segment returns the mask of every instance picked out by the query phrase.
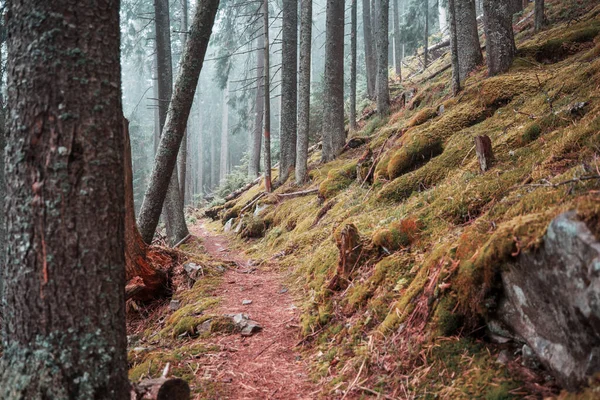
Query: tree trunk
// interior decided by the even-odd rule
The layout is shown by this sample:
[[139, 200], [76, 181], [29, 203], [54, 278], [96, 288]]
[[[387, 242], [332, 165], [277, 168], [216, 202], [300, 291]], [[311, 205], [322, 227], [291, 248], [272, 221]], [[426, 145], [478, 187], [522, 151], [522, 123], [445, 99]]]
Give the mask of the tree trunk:
[[345, 143], [344, 118], [344, 71], [343, 67], [344, 59], [344, 0], [327, 0], [326, 19], [325, 69], [324, 74], [324, 87], [323, 96], [324, 100], [323, 123], [323, 139], [322, 162], [332, 161], [341, 151]]
[[425, 28], [424, 37], [424, 68], [427, 68], [428, 64], [428, 46], [429, 40], [428, 42], [429, 36], [429, 2], [428, 0], [424, 0], [424, 13], [425, 21], [424, 30]]
[[217, 135], [214, 126], [216, 124], [216, 120], [212, 118], [212, 124], [213, 128], [210, 132], [210, 184], [211, 190], [218, 186], [219, 176], [217, 151]]
[[296, 170], [296, 183], [300, 185], [304, 183], [307, 179], [307, 166], [310, 123], [310, 90], [311, 68], [312, 5], [312, 0], [301, 0], [300, 43], [299, 84], [298, 111], [298, 126]]
[[483, 0], [484, 18], [484, 22], [486, 37], [486, 45], [488, 72], [488, 76], [494, 76], [508, 71], [512, 63], [516, 53], [516, 48], [512, 23], [512, 15], [509, 9], [509, 0]]
[[264, 47], [265, 43], [263, 34], [259, 33], [259, 37], [257, 39], [257, 66], [256, 85], [255, 112], [254, 128], [252, 134], [250, 151], [251, 149], [249, 165], [249, 177], [253, 179], [259, 175], [260, 171], [260, 160], [262, 141], [262, 135], [264, 111]]
[[453, 84], [453, 95], [455, 96], [461, 91], [460, 68], [457, 32], [456, 5], [456, 1], [462, 1], [460, 0], [448, 0], [448, 8], [450, 27], [450, 36], [452, 64], [453, 76], [452, 74]]
[[19, 117], [9, 119], [6, 156], [7, 200], [7, 261], [3, 271], [4, 289], [3, 357], [0, 363], [0, 399], [129, 399], [127, 368], [124, 293], [125, 278], [123, 152], [120, 51], [119, 0], [69, 2], [63, 1], [21, 0], [7, 2], [8, 100], [11, 115]]
[[349, 119], [350, 131], [354, 132], [357, 130], [356, 117], [356, 106], [357, 72], [357, 0], [351, 0], [351, 55], [350, 78], [350, 102]]
[[445, 38], [449, 36], [448, 17], [448, 13], [447, 8], [444, 4], [442, 0], [438, 0], [438, 7], [439, 21], [440, 31], [442, 34], [442, 38]]
[[[178, 165], [180, 189], [181, 208], [185, 207], [185, 198], [187, 178], [186, 174], [187, 166], [187, 146], [188, 148], [187, 128], [186, 128], [179, 153], [178, 158]], [[182, 44], [184, 49], [187, 40], [188, 20], [188, 0], [182, 0], [182, 27], [183, 35]]]
[[229, 101], [229, 79], [223, 92], [222, 111], [221, 135], [220, 148], [220, 181], [223, 182], [226, 178], [229, 172]]
[[[161, 133], [163, 131], [172, 94], [172, 65], [169, 9], [169, 0], [154, 0], [155, 14], [156, 47], [157, 61], [158, 83], [158, 103]], [[183, 211], [183, 204], [180, 197], [180, 187], [177, 172], [176, 170], [171, 176], [172, 182], [169, 183], [163, 208], [165, 215], [166, 229], [167, 237], [172, 243], [176, 243], [188, 234], [188, 232]]]
[[379, 19], [377, 37], [378, 67], [377, 92], [377, 110], [380, 115], [387, 115], [390, 109], [390, 105], [388, 79], [388, 30], [389, 0], [379, 0]]
[[459, 78], [461, 82], [467, 78], [470, 72], [483, 63], [483, 56], [480, 44], [477, 23], [475, 0], [455, 0], [454, 2], [456, 29], [457, 51], [459, 63]]
[[207, 47], [219, 2], [219, 0], [205, 0], [198, 5], [184, 53], [171, 104], [159, 146], [150, 180], [141, 209], [138, 221], [142, 237], [146, 243], [151, 241], [157, 226], [162, 206], [165, 200], [167, 189], [176, 164], [178, 150], [183, 136]]
[[295, 167], [296, 155], [297, 127], [297, 73], [298, 63], [297, 59], [298, 45], [298, 22], [297, 18], [298, 10], [298, 0], [283, 0], [282, 17], [282, 48], [281, 87], [281, 110], [280, 153], [279, 184], [286, 183], [291, 171]]
[[510, 0], [510, 10], [511, 14], [515, 14], [521, 12], [523, 9], [523, 0]]
[[264, 26], [263, 28], [265, 41], [264, 52], [264, 152], [265, 174], [265, 188], [267, 192], [272, 192], [271, 171], [270, 133], [271, 128], [270, 103], [270, 85], [269, 38], [269, 33], [268, 0], [264, 0], [262, 8], [263, 8], [263, 18]]
[[370, 0], [362, 0], [363, 14], [363, 39], [365, 50], [366, 76], [367, 84], [367, 94], [369, 98], [374, 98], [376, 93], [375, 83], [376, 81], [377, 66], [375, 54], [373, 47], [372, 16], [370, 10]]
[[197, 135], [198, 139], [196, 142], [196, 151], [198, 155], [197, 161], [198, 165], [196, 176], [196, 187], [197, 185], [196, 194], [200, 194], [200, 198], [202, 198], [204, 193], [205, 176], [205, 150], [203, 146], [206, 142], [206, 135], [203, 128], [202, 123], [202, 107], [200, 103], [198, 106], [198, 118]]
[[538, 32], [542, 30], [544, 28], [546, 21], [544, 8], [545, 8], [544, 0], [535, 0], [535, 4], [534, 21], [535, 31]]
[[399, 0], [393, 0], [393, 17], [394, 39], [394, 60], [396, 77], [400, 82], [402, 79], [401, 67], [402, 59], [401, 40], [399, 18], [399, 9], [398, 4]]
[[[3, 310], [3, 306], [1, 303], [3, 288], [2, 271], [4, 267], [6, 250], [6, 220], [4, 211], [5, 209], [6, 184], [5, 175], [5, 156], [3, 151], [6, 145], [6, 134], [5, 129], [6, 113], [3, 91], [0, 89], [0, 150], [2, 151], [0, 154], [0, 321], [2, 320]], [[0, 23], [0, 38], [5, 38], [5, 30], [3, 19]], [[3, 62], [3, 53], [2, 46], [5, 40], [0, 40], [0, 66], [4, 65]], [[0, 68], [0, 82], [4, 82], [4, 68]]]

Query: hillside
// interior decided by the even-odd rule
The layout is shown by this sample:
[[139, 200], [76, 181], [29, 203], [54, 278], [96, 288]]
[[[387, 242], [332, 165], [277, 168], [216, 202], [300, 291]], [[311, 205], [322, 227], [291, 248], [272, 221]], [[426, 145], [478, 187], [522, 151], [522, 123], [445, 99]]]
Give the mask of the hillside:
[[[561, 353], [546, 343], [551, 354], [540, 358], [540, 348], [530, 345], [533, 339], [509, 328], [516, 317], [507, 314], [507, 305], [522, 291], [534, 314], [551, 314], [557, 342], [571, 334], [564, 327], [590, 326], [591, 336], [598, 335], [596, 297], [586, 299], [592, 310], [574, 323], [560, 319], [570, 311], [553, 311], [563, 306], [560, 274], [540, 283], [536, 290], [559, 300], [555, 303], [529, 299], [526, 268], [534, 269], [535, 260], [551, 260], [550, 243], [558, 237], [559, 220], [548, 237], [548, 226], [565, 212], [600, 239], [600, 147], [600, 7], [579, 2], [550, 1], [547, 10], [553, 26], [535, 36], [531, 28], [531, 4], [516, 26], [519, 55], [509, 73], [488, 79], [483, 67], [472, 73], [458, 97], [451, 97], [451, 70], [435, 74], [451, 62], [448, 53], [435, 61], [426, 71], [392, 87], [392, 115], [384, 120], [376, 116], [366, 119], [345, 152], [333, 162], [321, 165], [318, 147], [310, 154], [310, 182], [300, 188], [291, 181], [266, 195], [262, 184], [255, 185], [236, 199], [210, 210], [217, 221], [203, 223], [219, 235], [224, 228], [238, 252], [243, 251], [258, 269], [277, 270], [301, 311], [297, 347], [308, 362], [311, 379], [325, 398], [416, 398], [475, 398], [498, 399], [558, 396], [562, 398], [598, 398], [598, 382], [585, 389], [587, 378], [563, 360], [591, 349], [587, 347]], [[165, 303], [135, 328], [138, 348], [152, 342], [161, 352], [144, 350], [131, 356], [130, 379], [158, 374], [166, 359], [191, 380], [200, 379], [181, 363], [189, 352], [201, 354], [231, 327], [218, 326], [200, 334], [196, 327], [218, 313], [217, 304], [229, 295], [221, 291], [219, 300], [210, 295], [224, 282], [217, 253], [206, 255], [201, 245], [184, 245], [189, 258], [206, 267], [206, 277], [174, 295], [182, 305], [172, 316]], [[490, 137], [495, 158], [490, 169], [481, 173], [473, 138], [483, 135]], [[229, 393], [220, 382], [207, 389], [205, 380], [194, 388], [201, 398], [219, 398], [219, 393]], [[597, 280], [572, 276], [572, 280], [598, 286], [597, 275], [590, 273]], [[196, 223], [207, 210], [197, 210], [190, 218]], [[565, 390], [586, 390], [585, 394], [570, 394]], [[558, 243], [569, 254], [569, 242]]]

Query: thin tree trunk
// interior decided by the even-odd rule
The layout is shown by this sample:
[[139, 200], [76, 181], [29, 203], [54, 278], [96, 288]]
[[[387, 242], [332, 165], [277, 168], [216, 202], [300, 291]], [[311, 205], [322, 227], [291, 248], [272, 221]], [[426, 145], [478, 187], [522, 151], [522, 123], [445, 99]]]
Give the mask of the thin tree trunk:
[[356, 117], [356, 102], [357, 68], [357, 0], [351, 0], [351, 55], [350, 78], [350, 105], [349, 118], [350, 130], [353, 132], [357, 130]]
[[537, 32], [541, 31], [544, 27], [546, 22], [545, 12], [544, 8], [545, 8], [544, 0], [535, 0], [535, 4], [534, 21], [535, 31]]
[[396, 77], [400, 81], [402, 80], [402, 76], [401, 67], [402, 59], [401, 40], [399, 18], [399, 8], [398, 4], [399, 0], [393, 0], [393, 18], [394, 40], [394, 61]]
[[220, 181], [223, 182], [226, 178], [229, 172], [229, 101], [229, 79], [223, 93], [222, 116], [221, 130], [220, 163]]
[[369, 0], [362, 0], [363, 14], [363, 39], [365, 50], [366, 76], [367, 84], [367, 94], [369, 98], [374, 98], [376, 93], [375, 87], [377, 66], [373, 44], [372, 19], [370, 9], [371, 5]]
[[326, 23], [325, 67], [324, 76], [324, 86], [323, 139], [322, 162], [329, 162], [339, 155], [345, 143], [344, 118], [344, 71], [343, 67], [344, 57], [344, 0], [327, 0]]
[[198, 5], [184, 53], [171, 104], [159, 146], [150, 180], [141, 209], [138, 222], [143, 239], [147, 243], [151, 241], [157, 226], [162, 206], [164, 202], [170, 178], [175, 168], [178, 150], [183, 136], [207, 47], [219, 2], [219, 0], [205, 0]]
[[195, 193], [200, 195], [200, 199], [202, 199], [204, 194], [205, 174], [205, 150], [203, 146], [206, 142], [206, 135], [203, 128], [202, 119], [202, 108], [200, 103], [198, 106], [197, 135], [198, 139], [196, 142], [196, 151], [198, 155], [197, 160], [198, 166], [196, 176], [196, 182], [197, 188]]
[[270, 85], [269, 38], [269, 23], [268, 0], [264, 0], [263, 4], [264, 34], [265, 41], [264, 52], [264, 152], [265, 174], [265, 188], [267, 192], [272, 192], [271, 171], [270, 133], [271, 126], [270, 105]]
[[255, 111], [254, 128], [252, 132], [251, 142], [250, 146], [249, 177], [253, 179], [259, 175], [260, 171], [260, 161], [262, 141], [262, 137], [264, 110], [264, 49], [265, 43], [263, 34], [259, 33], [257, 40], [257, 72], [256, 79], [257, 81], [255, 103]]
[[424, 12], [425, 22], [424, 43], [424, 68], [427, 68], [429, 62], [428, 58], [428, 53], [429, 25], [429, 2], [428, 0], [424, 0]]
[[478, 30], [475, 0], [454, 0], [454, 6], [457, 47], [457, 51], [459, 62], [459, 78], [462, 83], [468, 76], [475, 68], [483, 63], [483, 55], [481, 49]]
[[[180, 195], [181, 203], [182, 210], [185, 205], [185, 198], [187, 178], [186, 176], [187, 162], [187, 149], [188, 145], [187, 132], [187, 128], [186, 128], [179, 153], [178, 158], [178, 165], [180, 188]], [[188, 20], [188, 0], [182, 0], [182, 24], [183, 36], [182, 43], [184, 49], [187, 40]]]
[[515, 57], [516, 51], [512, 21], [512, 15], [509, 9], [509, 0], [483, 0], [484, 18], [484, 22], [486, 37], [486, 47], [488, 71], [488, 76], [493, 76], [508, 71]]
[[460, 91], [461, 87], [458, 48], [456, 13], [455, 0], [448, 0], [448, 8], [450, 23], [450, 33], [451, 51], [453, 74], [452, 76], [453, 80], [453, 93], [455, 97]]
[[379, 17], [377, 41], [378, 61], [377, 97], [377, 110], [380, 115], [385, 115], [389, 114], [390, 106], [388, 79], [388, 48], [389, 44], [388, 40], [389, 4], [389, 0], [380, 0], [379, 9]]
[[442, 34], [442, 38], [450, 37], [449, 36], [448, 17], [448, 13], [447, 8], [444, 4], [442, 0], [438, 0], [438, 9], [439, 21], [440, 31]]
[[307, 166], [310, 123], [310, 102], [311, 58], [312, 22], [312, 0], [301, 0], [300, 43], [299, 85], [298, 110], [298, 127], [296, 169], [296, 183], [299, 185], [304, 183], [307, 179]]
[[[5, 311], [3, 326], [3, 357], [0, 363], [0, 399], [129, 399], [124, 300], [125, 268], [122, 101], [121, 91], [119, 5], [118, 0], [69, 2], [22, 0], [7, 2], [8, 92], [9, 114], [19, 118], [9, 118], [7, 126], [7, 252], [3, 275], [5, 284], [3, 296]], [[86, 61], [83, 68], [76, 60]]]
[[291, 171], [295, 166], [296, 156], [297, 126], [297, 73], [298, 63], [297, 59], [298, 45], [298, 22], [297, 18], [298, 10], [298, 0], [283, 0], [282, 31], [281, 103], [280, 159], [279, 178], [279, 184], [286, 183]]

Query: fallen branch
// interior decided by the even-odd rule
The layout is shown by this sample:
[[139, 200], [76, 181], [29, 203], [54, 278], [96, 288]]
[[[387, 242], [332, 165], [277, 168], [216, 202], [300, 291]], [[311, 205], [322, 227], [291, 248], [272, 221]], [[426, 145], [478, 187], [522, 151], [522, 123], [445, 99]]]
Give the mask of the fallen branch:
[[261, 181], [261, 177], [259, 177], [254, 180], [241, 188], [231, 193], [225, 197], [225, 201], [230, 201], [235, 199]]
[[262, 192], [257, 195], [257, 196], [241, 209], [240, 214], [244, 213], [247, 210], [253, 206], [256, 202], [267, 194], [266, 192]]
[[185, 243], [192, 235], [188, 233], [187, 235], [176, 244], [172, 247], [174, 248], [178, 248], [181, 245]]
[[549, 182], [538, 184], [526, 184], [514, 186], [513, 188], [532, 187], [550, 187], [554, 188], [566, 185], [572, 183], [576, 183], [591, 180], [600, 180], [600, 175], [593, 175], [591, 176], [587, 176], [581, 177], [559, 182], [554, 184]]
[[311, 189], [303, 191], [289, 193], [277, 194], [275, 194], [279, 197], [290, 198], [304, 196], [314, 194], [318, 192], [317, 188], [313, 189]]

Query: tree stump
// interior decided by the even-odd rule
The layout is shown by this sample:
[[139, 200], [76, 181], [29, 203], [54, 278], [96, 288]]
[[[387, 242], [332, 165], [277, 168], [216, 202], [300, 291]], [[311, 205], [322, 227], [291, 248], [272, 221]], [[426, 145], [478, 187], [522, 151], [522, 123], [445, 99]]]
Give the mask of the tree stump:
[[476, 152], [479, 162], [481, 171], [484, 172], [490, 169], [492, 165], [494, 156], [493, 157], [493, 153], [491, 139], [486, 135], [475, 137], [475, 144]]
[[131, 400], [189, 400], [191, 392], [188, 383], [182, 379], [178, 378], [170, 378], [160, 377], [162, 378], [143, 380], [142, 382], [133, 385], [133, 389], [131, 393]]

